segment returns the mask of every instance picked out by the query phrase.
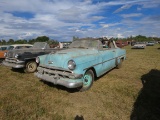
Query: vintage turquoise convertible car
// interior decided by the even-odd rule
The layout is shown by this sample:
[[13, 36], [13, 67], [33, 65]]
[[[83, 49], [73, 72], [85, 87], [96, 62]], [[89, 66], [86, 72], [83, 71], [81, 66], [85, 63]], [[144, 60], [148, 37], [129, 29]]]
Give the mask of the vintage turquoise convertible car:
[[37, 77], [45, 81], [64, 86], [68, 88], [77, 88], [81, 91], [84, 91], [89, 89], [92, 85], [95, 78], [96, 77], [98, 77], [102, 75], [108, 71], [116, 67], [120, 68], [122, 64], [122, 61], [125, 60], [126, 56], [126, 51], [123, 49], [117, 47], [114, 41], [100, 38], [96, 39], [82, 39], [74, 41], [70, 44], [69, 48], [64, 50], [53, 52], [49, 54], [36, 57], [36, 61], [39, 65], [35, 74]]

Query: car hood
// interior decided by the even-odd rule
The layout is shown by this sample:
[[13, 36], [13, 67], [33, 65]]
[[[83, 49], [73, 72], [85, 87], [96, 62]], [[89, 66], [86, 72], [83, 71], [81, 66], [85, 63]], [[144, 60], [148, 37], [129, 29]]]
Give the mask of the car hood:
[[35, 48], [24, 48], [26, 49], [21, 49], [9, 50], [7, 53], [7, 57], [12, 58], [16, 55], [14, 54], [20, 54], [18, 55], [27, 56], [25, 57], [30, 56], [34, 54], [37, 54], [41, 52], [45, 52], [44, 51], [43, 49]]
[[51, 53], [47, 55], [46, 56], [46, 57], [42, 64], [43, 64], [51, 66], [64, 68], [68, 62], [69, 60], [73, 60], [79, 64], [80, 61], [77, 62], [76, 60], [78, 59], [78, 61], [80, 57], [81, 58], [83, 59], [82, 62], [85, 60], [83, 58], [86, 56], [94, 55], [94, 54], [98, 53], [98, 51], [94, 49], [67, 49], [65, 50], [57, 51], [53, 53]]

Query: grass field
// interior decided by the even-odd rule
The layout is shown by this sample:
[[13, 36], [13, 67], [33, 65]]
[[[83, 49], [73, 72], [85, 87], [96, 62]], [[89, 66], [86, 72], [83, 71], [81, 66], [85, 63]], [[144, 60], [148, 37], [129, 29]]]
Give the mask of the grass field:
[[64, 87], [60, 86], [54, 86], [53, 84], [44, 82], [35, 77], [33, 74], [27, 74], [20, 70], [11, 70], [11, 69], [1, 65], [0, 68], [0, 119], [3, 120], [75, 120], [130, 120], [160, 120], [160, 50], [157, 49], [160, 45], [156, 45], [154, 46], [147, 46], [146, 49], [139, 50], [133, 49], [129, 46], [125, 47], [127, 54], [127, 60], [124, 61], [121, 69], [114, 69], [109, 72], [96, 80], [93, 85], [91, 89], [85, 92], [79, 92], [74, 89], [68, 89]]

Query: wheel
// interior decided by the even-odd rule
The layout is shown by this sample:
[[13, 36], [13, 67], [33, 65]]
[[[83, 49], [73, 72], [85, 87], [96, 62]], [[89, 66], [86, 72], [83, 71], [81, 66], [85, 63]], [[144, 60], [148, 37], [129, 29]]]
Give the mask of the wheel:
[[122, 67], [122, 63], [123, 61], [124, 60], [120, 59], [120, 63], [115, 67], [118, 69], [120, 69]]
[[37, 63], [34, 61], [30, 61], [26, 63], [26, 67], [25, 67], [24, 71], [28, 73], [32, 73], [36, 71], [37, 67]]
[[81, 88], [78, 90], [82, 91], [85, 91], [91, 88], [92, 85], [94, 80], [94, 74], [92, 70], [88, 70], [85, 74], [83, 78], [85, 78], [83, 80], [83, 84]]

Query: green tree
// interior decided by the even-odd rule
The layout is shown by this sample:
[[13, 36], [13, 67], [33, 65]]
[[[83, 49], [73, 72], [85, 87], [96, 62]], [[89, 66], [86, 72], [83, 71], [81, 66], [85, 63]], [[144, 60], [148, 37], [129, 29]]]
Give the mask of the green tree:
[[27, 42], [27, 40], [17, 40], [13, 43], [18, 44], [26, 44]]
[[2, 45], [6, 45], [7, 42], [3, 39], [2, 40]]
[[31, 39], [29, 40], [28, 41], [29, 44], [33, 44], [37, 41], [35, 39]]
[[135, 37], [135, 40], [141, 42], [148, 41], [148, 38], [145, 36], [139, 35]]
[[49, 37], [45, 36], [39, 36], [41, 37], [37, 37], [36, 40], [38, 42], [45, 42], [49, 41]]
[[9, 39], [9, 41], [7, 43], [11, 45], [12, 44], [14, 44], [14, 40], [13, 39]]

